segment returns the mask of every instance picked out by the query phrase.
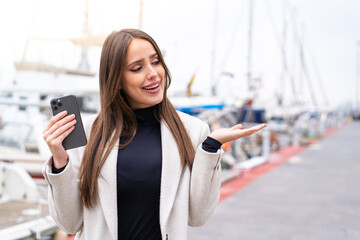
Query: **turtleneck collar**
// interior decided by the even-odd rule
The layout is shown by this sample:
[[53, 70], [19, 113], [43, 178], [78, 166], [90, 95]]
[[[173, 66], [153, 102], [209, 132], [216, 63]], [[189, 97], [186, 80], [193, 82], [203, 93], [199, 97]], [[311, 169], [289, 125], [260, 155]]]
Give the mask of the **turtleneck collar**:
[[133, 110], [135, 115], [139, 126], [152, 126], [158, 124], [159, 124], [159, 122], [156, 118], [154, 113], [155, 109], [155, 105], [151, 107], [138, 109]]

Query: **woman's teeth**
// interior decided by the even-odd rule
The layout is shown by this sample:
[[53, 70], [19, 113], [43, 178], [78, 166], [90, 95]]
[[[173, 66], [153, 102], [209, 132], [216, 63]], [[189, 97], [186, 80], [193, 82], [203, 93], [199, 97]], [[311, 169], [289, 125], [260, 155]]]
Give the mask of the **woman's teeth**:
[[158, 83], [154, 85], [149, 87], [144, 87], [145, 90], [149, 90], [157, 88], [159, 85], [159, 83]]

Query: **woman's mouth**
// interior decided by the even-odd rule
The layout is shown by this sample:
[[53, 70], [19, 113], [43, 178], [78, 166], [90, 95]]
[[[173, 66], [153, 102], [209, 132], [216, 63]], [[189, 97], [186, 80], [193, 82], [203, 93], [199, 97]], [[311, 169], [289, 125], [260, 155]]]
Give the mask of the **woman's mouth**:
[[142, 89], [149, 93], [157, 93], [160, 89], [160, 83], [158, 82], [156, 83], [155, 83], [151, 85], [145, 86], [147, 87], [142, 87]]
[[157, 88], [159, 85], [159, 83], [157, 83], [149, 87], [144, 87], [145, 90], [151, 90]]

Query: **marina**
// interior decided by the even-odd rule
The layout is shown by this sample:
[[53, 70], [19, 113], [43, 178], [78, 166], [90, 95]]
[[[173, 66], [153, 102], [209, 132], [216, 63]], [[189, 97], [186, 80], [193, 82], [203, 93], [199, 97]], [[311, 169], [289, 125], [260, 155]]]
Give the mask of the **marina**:
[[[202, 228], [189, 228], [189, 239], [199, 240], [204, 239], [269, 239], [299, 239], [357, 239], [360, 235], [358, 228], [360, 221], [360, 215], [356, 213], [360, 206], [356, 203], [360, 193], [356, 187], [359, 180], [358, 147], [359, 142], [354, 140], [360, 137], [360, 122], [346, 121], [340, 125], [328, 130], [321, 139], [311, 139], [306, 145], [300, 146], [288, 145], [270, 153], [269, 157], [266, 161], [258, 163], [255, 159], [247, 161], [248, 165], [227, 170], [223, 169], [220, 203], [213, 216]], [[1, 239], [46, 239], [48, 238], [36, 238], [36, 234], [48, 236], [58, 232], [56, 225], [48, 215], [48, 210], [46, 204], [46, 186], [42, 180], [36, 180], [38, 188], [31, 190], [42, 194], [41, 200], [26, 201], [22, 200], [3, 201], [0, 205], [0, 233]], [[2, 195], [7, 192], [2, 189]], [[31, 182], [28, 178], [27, 183]]]
[[[0, 4], [0, 12], [14, 22], [14, 26], [7, 26], [8, 33], [18, 28], [17, 40], [0, 42], [0, 49], [4, 58], [0, 62], [0, 240], [14, 239], [37, 240], [69, 240], [75, 238], [61, 231], [49, 213], [47, 195], [48, 187], [41, 170], [51, 154], [43, 138], [43, 131], [52, 116], [50, 103], [52, 99], [69, 94], [75, 95], [83, 119], [100, 112], [99, 82], [99, 62], [102, 45], [107, 35], [118, 28], [139, 28], [152, 34], [158, 42], [172, 76], [172, 82], [167, 94], [175, 109], [198, 118], [208, 124], [211, 131], [240, 124], [246, 129], [265, 122], [268, 126], [253, 135], [222, 144], [222, 149], [220, 201], [213, 215], [204, 226], [197, 228], [188, 227], [188, 240], [280, 240], [360, 240], [360, 192], [358, 187], [360, 166], [360, 43], [360, 36], [349, 35], [347, 40], [336, 46], [331, 40], [337, 36], [347, 37], [343, 30], [352, 25], [330, 19], [323, 26], [318, 15], [320, 11], [333, 13], [340, 9], [348, 11], [350, 20], [356, 7], [344, 4], [326, 6], [318, 1], [309, 4], [296, 0], [265, 1], [249, 0], [222, 2], [218, 0], [193, 2], [187, 1], [172, 3], [164, 0], [108, 1], [105, 5], [93, 0], [54, 2], [52, 6], [43, 1], [30, 1], [26, 4], [28, 12], [22, 12], [23, 18], [17, 22], [3, 11], [18, 11], [18, 6]], [[74, 6], [70, 11], [65, 5]], [[0, 24], [9, 22], [3, 19]]]

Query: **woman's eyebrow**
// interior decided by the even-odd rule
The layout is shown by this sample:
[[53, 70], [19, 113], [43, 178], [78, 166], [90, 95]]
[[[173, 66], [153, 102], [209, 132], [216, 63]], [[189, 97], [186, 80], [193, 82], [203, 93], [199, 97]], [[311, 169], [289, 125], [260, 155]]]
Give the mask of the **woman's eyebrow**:
[[150, 54], [150, 58], [153, 58], [159, 54], [155, 53], [151, 55]]
[[[136, 60], [127, 65], [128, 67], [132, 65], [143, 61], [145, 59], [143, 58]], [[150, 59], [153, 58], [159, 54], [156, 53], [154, 53], [149, 56]]]

